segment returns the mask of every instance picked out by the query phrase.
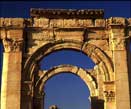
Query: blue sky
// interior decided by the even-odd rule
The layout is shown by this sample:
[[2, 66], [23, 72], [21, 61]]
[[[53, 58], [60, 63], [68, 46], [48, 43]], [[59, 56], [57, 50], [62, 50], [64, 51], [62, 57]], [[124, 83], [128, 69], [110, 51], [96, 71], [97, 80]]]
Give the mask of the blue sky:
[[130, 15], [130, 11], [129, 13], [131, 2], [129, 1], [98, 1], [67, 1], [62, 0], [64, 1], [48, 1], [42, 2], [44, 1], [32, 2], [27, 2], [23, 1], [17, 2], [18, 1], [10, 2], [0, 2], [0, 12], [1, 10], [0, 16], [5, 17], [30, 17], [29, 12], [30, 8], [55, 8], [60, 9], [58, 8], [71, 9], [88, 9], [86, 8], [95, 9], [104, 9], [105, 11], [105, 17], [116, 16], [125, 17], [129, 17]]
[[[104, 9], [105, 13], [105, 18], [113, 17], [124, 17], [128, 18], [131, 17], [131, 11], [130, 13], [131, 3], [130, 1], [126, 1], [121, 1], [72, 1], [49, 1], [41, 2], [43, 1], [33, 2], [27, 2], [23, 1], [17, 2], [18, 1], [10, 2], [0, 2], [0, 17], [20, 17], [29, 18], [30, 16], [30, 8], [54, 8], [61, 9], [59, 8], [66, 9]], [[46, 84], [45, 91], [46, 91], [45, 102], [45, 109], [48, 109], [49, 106], [53, 104], [57, 104], [60, 109], [88, 109], [90, 108], [90, 104], [88, 99], [89, 93], [88, 87], [85, 84], [80, 78], [72, 74], [67, 74], [63, 72], [63, 74], [57, 75], [50, 79]], [[41, 69], [48, 69], [53, 66], [55, 66], [61, 64], [71, 64], [84, 68], [93, 68], [94, 64], [93, 63], [88, 57], [83, 54], [79, 52], [73, 51], [60, 51], [51, 54], [44, 59], [41, 63]], [[2, 63], [2, 50], [0, 45], [0, 66]]]

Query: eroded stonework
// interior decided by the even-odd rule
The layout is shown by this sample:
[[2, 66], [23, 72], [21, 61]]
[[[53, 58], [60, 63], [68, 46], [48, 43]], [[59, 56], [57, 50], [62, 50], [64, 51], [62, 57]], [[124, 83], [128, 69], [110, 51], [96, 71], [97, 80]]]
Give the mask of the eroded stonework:
[[[2, 82], [1, 99], [1, 109], [44, 109], [43, 103], [45, 92], [43, 91], [45, 83], [52, 77], [63, 72], [67, 72], [72, 73], [78, 76], [85, 82], [88, 87], [90, 91], [91, 109], [131, 109], [131, 94], [131, 54], [129, 51], [129, 46], [131, 39], [131, 18], [113, 17], [104, 20], [104, 10], [68, 10], [35, 9], [31, 9], [31, 18], [26, 19], [22, 18], [0, 18], [0, 40], [2, 41], [4, 49], [3, 60]], [[51, 53], [63, 49], [67, 49], [80, 51], [86, 55], [91, 58], [96, 65], [93, 69], [87, 69], [79, 68], [78, 66], [66, 65], [55, 66], [48, 70], [41, 70], [39, 64], [40, 61], [46, 56]]]

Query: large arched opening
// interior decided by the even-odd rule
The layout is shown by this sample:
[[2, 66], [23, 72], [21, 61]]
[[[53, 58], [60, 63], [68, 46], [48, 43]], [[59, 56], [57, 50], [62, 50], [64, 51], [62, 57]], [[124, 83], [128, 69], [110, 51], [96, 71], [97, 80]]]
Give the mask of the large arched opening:
[[81, 52], [73, 50], [68, 49], [65, 49], [61, 50], [53, 52], [45, 57], [40, 62], [40, 69], [45, 70], [47, 70], [53, 67], [53, 66], [57, 66], [63, 64], [68, 64], [80, 67], [86, 69], [93, 69], [95, 65], [95, 63], [87, 56]]
[[[39, 72], [40, 67], [39, 69], [38, 65], [42, 59], [48, 55], [53, 52], [58, 51], [65, 49], [75, 50], [83, 53], [93, 60], [96, 65], [97, 65], [96, 67], [100, 66], [98, 65], [100, 64], [102, 72], [100, 71], [103, 76], [104, 74], [104, 79], [100, 81], [109, 81], [113, 79], [112, 76], [113, 76], [112, 73], [113, 73], [112, 64], [111, 65], [110, 60], [105, 54], [105, 53], [95, 46], [91, 44], [87, 43], [83, 44], [81, 42], [63, 41], [58, 41], [54, 42], [48, 43], [36, 50], [33, 54], [26, 62], [24, 68], [24, 73], [26, 74], [25, 79], [27, 81], [32, 81], [31, 83], [33, 83], [32, 86], [35, 86], [37, 87], [35, 91], [34, 96], [37, 95], [40, 97], [35, 97], [40, 99], [34, 100], [34, 107], [36, 107], [40, 106], [40, 109], [41, 109], [41, 105], [39, 104], [41, 100], [41, 96], [43, 96], [43, 90], [41, 91], [37, 89], [43, 89], [44, 86], [40, 85], [41, 86], [42, 86], [41, 88], [37, 86], [37, 82], [39, 85], [39, 80], [35, 79], [37, 81], [34, 81], [34, 77], [35, 78], [37, 74], [35, 73], [38, 72]], [[95, 103], [95, 105], [98, 100], [98, 96], [96, 92], [97, 88], [95, 88], [95, 92], [93, 89], [92, 91], [88, 82], [87, 86], [88, 86], [90, 90], [90, 94], [93, 95], [93, 100], [91, 101], [96, 101], [92, 103]], [[103, 100], [96, 104], [102, 103], [103, 105]], [[35, 90], [33, 89], [35, 88], [31, 87], [32, 88], [28, 90]], [[88, 77], [87, 81], [91, 80]], [[92, 87], [94, 83], [93, 81], [92, 85]], [[35, 94], [38, 92], [39, 92], [39, 94]], [[62, 72], [66, 72], [68, 71], [64, 71]], [[70, 71], [68, 72], [72, 72], [72, 73], [74, 72]], [[84, 76], [82, 79], [84, 80]], [[95, 86], [97, 86], [96, 84]], [[97, 84], [97, 81], [96, 82]]]
[[[45, 85], [44, 88], [44, 94], [45, 92], [44, 99], [43, 109], [47, 109], [54, 104], [56, 104], [59, 108], [76, 109], [82, 108], [83, 109], [90, 109], [91, 105], [89, 98], [90, 94], [89, 88], [88, 87], [82, 79], [78, 76], [70, 72], [62, 72], [59, 74], [57, 74], [49, 79]], [[74, 65], [84, 69], [93, 69], [95, 65], [92, 61], [91, 59], [81, 52], [76, 51], [72, 50], [61, 50], [52, 53], [45, 57], [44, 58], [40, 63], [40, 69], [43, 70], [48, 70], [54, 66], [61, 66], [62, 69], [64, 69], [64, 66]], [[77, 88], [80, 87], [82, 88]], [[65, 67], [67, 68], [69, 67]]]
[[[50, 78], [49, 79], [44, 86], [44, 91], [45, 95], [44, 96], [44, 100], [43, 109], [48, 109], [51, 105], [56, 104], [59, 108], [76, 109], [82, 108], [83, 109], [90, 109], [91, 105], [90, 100], [89, 101], [90, 92], [88, 87], [82, 79], [78, 76], [71, 72], [64, 72], [64, 69], [67, 69], [72, 66], [78, 66], [79, 68], [88, 69], [93, 69], [95, 65], [91, 59], [81, 52], [76, 51], [72, 50], [61, 50], [52, 53], [45, 57], [44, 58], [40, 63], [40, 69], [43, 70], [48, 70], [52, 68], [54, 68], [54, 66], [60, 67], [61, 65], [61, 69], [63, 69], [60, 74], [57, 74]], [[77, 88], [80, 87], [82, 88]]]
[[41, 47], [36, 50], [25, 63], [23, 72], [25, 72], [26, 76], [24, 76], [26, 80], [31, 80], [36, 71], [38, 66], [37, 66], [44, 57], [50, 54], [50, 53], [64, 49], [76, 50], [77, 51], [84, 53], [86, 55], [90, 58], [91, 58], [93, 62], [97, 65], [101, 63], [103, 63], [103, 69], [105, 69], [105, 81], [108, 81], [113, 80], [113, 69], [111, 61], [107, 55], [99, 48], [94, 45], [87, 43], [84, 44], [80, 42], [64, 41], [58, 40], [60, 41], [52, 42], [48, 43]]

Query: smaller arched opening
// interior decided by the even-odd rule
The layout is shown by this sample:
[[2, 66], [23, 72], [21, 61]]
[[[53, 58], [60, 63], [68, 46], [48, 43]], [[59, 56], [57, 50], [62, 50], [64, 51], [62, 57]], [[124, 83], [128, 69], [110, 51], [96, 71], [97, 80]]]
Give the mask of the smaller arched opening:
[[47, 81], [44, 88], [45, 95], [44, 96], [44, 104], [43, 109], [49, 109], [47, 108], [54, 104], [58, 106], [59, 109], [90, 109], [91, 105], [89, 97], [90, 95], [89, 90], [85, 83], [84, 83], [82, 79], [81, 79], [77, 76], [71, 73], [67, 72], [62, 72], [59, 74], [54, 76]]
[[46, 81], [47, 83], [47, 80], [56, 75], [61, 73], [62, 72], [68, 72], [76, 75], [80, 77], [85, 83], [89, 88], [90, 92], [91, 92], [91, 96], [97, 96], [97, 84], [95, 80], [92, 75], [85, 70], [76, 66], [70, 65], [61, 65], [54, 67], [43, 73], [43, 76], [42, 74], [40, 78], [36, 83], [37, 90], [38, 89], [40, 90], [37, 92], [42, 93], [43, 91], [43, 86], [44, 88]]
[[[81, 68], [75, 66], [69, 65], [62, 65], [54, 67], [53, 68], [45, 72], [45, 71], [42, 73], [40, 74], [42, 74], [39, 80], [36, 82], [35, 87], [35, 92], [34, 107], [42, 106], [41, 107], [39, 108], [43, 107], [43, 103], [39, 101], [43, 99], [42, 96], [43, 98], [43, 88], [44, 88], [46, 83], [48, 80], [56, 75], [60, 74], [64, 72], [68, 73], [68, 74], [70, 73], [76, 75], [81, 78], [89, 89], [90, 95], [92, 97], [96, 97], [98, 96], [97, 89], [97, 84], [96, 82], [90, 74], [85, 70]], [[38, 104], [38, 103], [42, 103], [42, 104]], [[40, 98], [42, 99], [39, 99]]]

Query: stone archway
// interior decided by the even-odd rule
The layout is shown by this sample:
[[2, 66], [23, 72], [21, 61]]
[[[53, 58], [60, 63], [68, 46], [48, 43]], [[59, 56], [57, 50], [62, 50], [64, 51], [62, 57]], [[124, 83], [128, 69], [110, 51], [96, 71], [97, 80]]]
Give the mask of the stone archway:
[[[31, 90], [30, 91], [34, 89], [33, 87], [34, 85], [34, 77], [38, 71], [39, 69], [38, 64], [40, 61], [42, 59], [49, 54], [56, 51], [64, 49], [69, 49], [76, 50], [83, 53], [89, 57], [95, 62], [96, 66], [94, 68], [94, 72], [97, 72], [101, 73], [96, 75], [102, 75], [101, 77], [99, 76], [95, 79], [97, 80], [97, 78], [101, 79], [99, 83], [99, 93], [101, 93], [101, 97], [99, 98], [103, 99], [103, 87], [101, 87], [105, 84], [103, 84], [104, 80], [105, 82], [112, 81], [114, 79], [113, 76], [113, 70], [112, 65], [109, 59], [101, 49], [92, 44], [85, 42], [84, 44], [78, 41], [65, 40], [63, 41], [59, 40], [54, 42], [48, 43], [47, 43], [44, 45], [43, 45], [34, 52], [26, 62], [24, 68], [24, 75], [25, 73], [27, 78], [25, 78], [26, 81], [30, 81], [30, 83], [32, 83], [29, 90]], [[103, 101], [101, 101], [100, 104], [102, 103], [103, 105]], [[95, 106], [97, 103], [97, 101], [96, 101]], [[98, 100], [96, 99], [95, 97], [95, 100]], [[98, 71], [95, 71], [96, 70]]]
[[92, 75], [88, 73], [89, 72], [85, 70], [76, 66], [70, 65], [58, 65], [60, 66], [56, 66], [52, 68], [45, 72], [43, 72], [43, 73], [40, 77], [38, 81], [36, 82], [35, 86], [35, 88], [36, 86], [39, 91], [37, 92], [41, 93], [43, 90], [43, 88], [47, 80], [54, 76], [63, 72], [69, 72], [74, 74], [80, 77], [85, 83], [89, 88], [91, 95], [92, 96], [98, 96], [97, 93], [97, 84], [96, 80], [93, 79]]
[[[96, 65], [90, 74], [95, 74], [96, 81], [98, 86], [98, 99], [105, 100], [104, 104], [104, 109], [130, 109], [130, 96], [129, 83], [131, 83], [130, 78], [131, 66], [130, 62], [131, 56], [127, 56], [128, 52], [130, 37], [131, 29], [131, 18], [113, 17], [106, 19], [103, 18], [104, 12], [101, 10], [59, 10], [51, 9], [47, 10], [43, 9], [31, 9], [31, 18], [27, 19], [21, 18], [0, 18], [0, 41], [2, 40], [4, 48], [3, 59], [2, 83], [1, 98], [1, 109], [33, 109], [33, 102], [35, 83], [35, 79], [39, 70], [39, 66], [38, 65], [41, 60], [42, 59], [49, 54], [58, 50], [67, 49], [76, 50], [83, 53], [93, 60]], [[97, 103], [103, 103], [103, 101], [98, 102], [96, 98], [93, 99], [92, 109], [99, 109], [103, 108], [103, 107], [97, 107]], [[122, 92], [124, 88], [124, 94]]]
[[[80, 77], [85, 83], [89, 89], [90, 93], [91, 104], [93, 104], [94, 100], [95, 97], [95, 103], [97, 99], [98, 102], [100, 101], [102, 101], [98, 99], [98, 87], [97, 82], [94, 78], [88, 71], [83, 69], [76, 66], [70, 65], [58, 65], [60, 66], [56, 66], [52, 68], [47, 71], [39, 71], [41, 75], [39, 79], [36, 82], [35, 80], [34, 86], [35, 84], [34, 95], [34, 103], [33, 101], [34, 105], [34, 109], [43, 109], [44, 106], [43, 105], [44, 94], [45, 94], [43, 91], [45, 85], [48, 80], [52, 77], [56, 75], [64, 72], [71, 73]], [[103, 104], [100, 104], [98, 103], [97, 102], [97, 106], [100, 105], [101, 105], [101, 109], [102, 107], [102, 105], [104, 106], [104, 100], [103, 99]]]
[[24, 71], [28, 75], [26, 79], [30, 79], [29, 80], [32, 78], [34, 71], [37, 66], [37, 65], [40, 61], [42, 59], [49, 54], [55, 51], [57, 51], [63, 49], [70, 49], [79, 51], [87, 55], [87, 56], [93, 60], [96, 65], [102, 62], [103, 64], [104, 69], [105, 73], [105, 81], [112, 81], [114, 79], [113, 76], [114, 75], [113, 72], [113, 68], [111, 63], [108, 57], [109, 56], [106, 56], [104, 52], [99, 48], [94, 45], [85, 42], [84, 44], [80, 42], [76, 41], [67, 40], [61, 41], [63, 40], [59, 40], [54, 42], [48, 43], [47, 43], [36, 50], [33, 54], [26, 62], [24, 68], [23, 72]]

